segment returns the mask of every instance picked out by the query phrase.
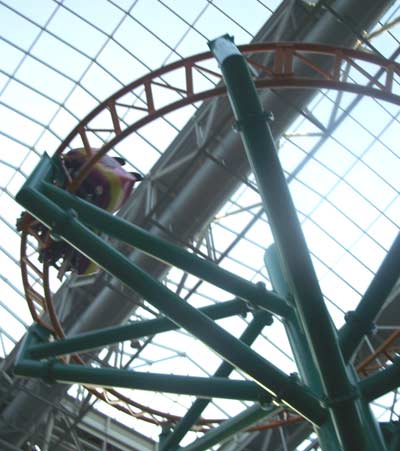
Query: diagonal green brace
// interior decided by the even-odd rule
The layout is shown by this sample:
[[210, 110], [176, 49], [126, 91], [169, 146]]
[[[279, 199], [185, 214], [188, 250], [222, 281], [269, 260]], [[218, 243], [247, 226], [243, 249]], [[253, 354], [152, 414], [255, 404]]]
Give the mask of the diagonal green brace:
[[214, 263], [201, 258], [167, 241], [155, 236], [135, 225], [115, 216], [109, 214], [105, 211], [49, 183], [43, 183], [43, 193], [63, 208], [72, 208], [77, 212], [81, 220], [88, 225], [136, 248], [159, 260], [188, 272], [234, 295], [280, 316], [287, 316], [292, 309], [283, 298], [272, 292], [268, 291], [262, 286], [253, 284], [242, 278], [225, 270]]
[[360, 344], [363, 337], [371, 331], [375, 319], [400, 276], [400, 233], [396, 238], [364, 295], [359, 304], [354, 312], [349, 312], [346, 316], [346, 323], [339, 332], [339, 338], [342, 351], [345, 360], [349, 360]]
[[[209, 400], [203, 399], [197, 399], [190, 408], [185, 415], [175, 426], [172, 432], [164, 438], [164, 439], [160, 444], [160, 451], [174, 449], [179, 443], [188, 431], [196, 422], [209, 403]], [[255, 313], [254, 318], [240, 337], [240, 341], [250, 346], [259, 335], [266, 324], [272, 324], [265, 316], [265, 313], [261, 311]], [[215, 377], [228, 377], [234, 368], [228, 362], [223, 362], [214, 374]]]
[[397, 357], [393, 362], [393, 363], [384, 369], [376, 372], [360, 382], [360, 388], [363, 394], [368, 401], [372, 401], [389, 392], [394, 390], [400, 386], [400, 357]]
[[223, 358], [245, 373], [273, 396], [292, 408], [314, 423], [319, 424], [325, 416], [325, 409], [321, 407], [319, 400], [310, 390], [299, 384], [244, 344], [216, 324], [205, 315], [182, 300], [174, 293], [135, 265], [124, 255], [111, 247], [92, 231], [79, 222], [76, 212], [63, 210], [39, 192], [41, 181], [46, 179], [45, 167], [48, 163], [44, 159], [18, 194], [18, 201], [30, 212], [59, 236], [138, 293], [161, 312], [207, 345]]
[[183, 451], [204, 451], [208, 450], [213, 446], [227, 439], [241, 431], [251, 426], [255, 423], [278, 413], [282, 409], [275, 406], [269, 406], [268, 408], [264, 409], [258, 406], [252, 406], [243, 412], [221, 424], [220, 426], [211, 430], [199, 439], [187, 446], [178, 450]]
[[[160, 333], [178, 329], [177, 325], [166, 317], [159, 318], [137, 322], [122, 326], [106, 328], [51, 342], [45, 343], [37, 343], [29, 347], [29, 354], [31, 358], [38, 359], [58, 356], [86, 351], [100, 347], [121, 342], [127, 340], [132, 340]], [[237, 299], [201, 308], [198, 310], [212, 319], [216, 320], [235, 315], [244, 315], [248, 310], [248, 305], [242, 300]]]

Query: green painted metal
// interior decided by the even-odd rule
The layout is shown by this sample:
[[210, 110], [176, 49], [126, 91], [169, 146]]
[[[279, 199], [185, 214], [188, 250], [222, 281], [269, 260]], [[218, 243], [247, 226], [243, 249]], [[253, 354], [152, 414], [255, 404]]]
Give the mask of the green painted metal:
[[366, 439], [371, 449], [376, 449], [386, 451], [387, 449], [387, 444], [383, 436], [381, 428], [371, 409], [369, 401], [365, 396], [361, 389], [360, 382], [360, 378], [356, 370], [352, 364], [347, 364], [349, 378], [352, 380], [360, 395], [357, 402], [359, 410], [362, 414], [361, 416], [363, 423]]
[[270, 402], [272, 397], [256, 383], [250, 381], [232, 380], [221, 377], [199, 377], [140, 372], [129, 370], [109, 368], [97, 368], [74, 364], [64, 364], [52, 359], [48, 361], [39, 361], [24, 359], [20, 359], [14, 370], [15, 374], [22, 376], [40, 378], [49, 383], [59, 382], [64, 383], [79, 383], [107, 387], [115, 387], [180, 394], [208, 398], [220, 398], [252, 401], [256, 401], [264, 404]]
[[125, 256], [111, 247], [92, 231], [79, 222], [76, 212], [72, 210], [64, 211], [40, 192], [42, 181], [48, 177], [45, 173], [39, 178], [37, 174], [44, 172], [43, 168], [51, 169], [49, 160], [43, 158], [33, 176], [26, 183], [18, 194], [18, 202], [50, 228], [55, 235], [59, 236], [114, 276], [138, 293], [161, 312], [207, 345], [223, 358], [242, 371], [272, 395], [314, 423], [320, 424], [325, 416], [325, 412], [318, 399], [308, 388], [301, 385], [216, 324], [205, 315], [181, 299], [174, 293], [135, 265]]
[[369, 376], [365, 379], [360, 382], [360, 388], [367, 401], [372, 401], [389, 392], [395, 389], [400, 386], [400, 357], [397, 357], [391, 365], [386, 368], [375, 373]]
[[226, 36], [209, 43], [210, 47], [220, 64], [228, 94], [237, 123], [237, 129], [240, 133], [255, 177], [281, 259], [285, 279], [294, 298], [296, 309], [303, 327], [312, 358], [321, 380], [325, 398], [324, 405], [328, 410], [342, 450], [347, 451], [377, 449], [378, 438], [372, 445], [366, 437], [357, 388], [350, 381], [339, 345], [336, 331], [328, 314], [301, 228], [278, 157], [271, 131], [267, 122], [268, 115], [263, 112], [248, 66], [233, 41]]
[[160, 451], [163, 449], [163, 445], [167, 437], [169, 436], [170, 432], [170, 427], [169, 423], [165, 423], [161, 425], [161, 432], [159, 435], [158, 439], [158, 443], [156, 447], [156, 451]]
[[388, 451], [400, 451], [400, 421], [392, 421], [380, 423], [381, 430], [385, 437], [386, 441], [388, 444]]
[[392, 427], [392, 431], [390, 445], [389, 451], [399, 451], [400, 447], [400, 424], [398, 421], [397, 424], [393, 424]]
[[400, 275], [400, 233], [393, 243], [389, 251], [355, 311], [351, 312], [347, 315], [347, 323], [340, 331], [339, 336], [340, 344], [344, 358], [348, 361], [360, 344], [363, 337], [371, 331], [375, 319], [391, 291], [398, 280]]
[[77, 212], [81, 220], [90, 226], [132, 246], [166, 263], [173, 265], [198, 277], [240, 298], [247, 300], [255, 305], [278, 315], [285, 316], [290, 313], [290, 308], [284, 299], [275, 294], [266, 290], [263, 286], [254, 284], [220, 267], [212, 262], [201, 258], [165, 240], [155, 236], [137, 226], [117, 217], [110, 215], [105, 211], [83, 200], [76, 197], [52, 184], [44, 183], [43, 192], [51, 199], [64, 208], [72, 208]]
[[[348, 361], [369, 328], [398, 277], [400, 257], [400, 234], [356, 310], [348, 316], [349, 320], [338, 335], [328, 314], [276, 151], [272, 136], [245, 61], [231, 40], [224, 37], [209, 43], [220, 63], [233, 109], [260, 191], [277, 245], [267, 251], [266, 262], [276, 294], [249, 282], [223, 269], [100, 209], [66, 192], [51, 183], [54, 178], [63, 179], [57, 160], [44, 156], [17, 196], [17, 201], [52, 231], [135, 291], [166, 316], [161, 318], [84, 334], [54, 343], [45, 343], [49, 332], [37, 325], [31, 328], [17, 358], [16, 374], [42, 378], [47, 381], [74, 382], [194, 395], [200, 397], [172, 433], [165, 435], [160, 450], [176, 450], [181, 439], [198, 418], [212, 397], [255, 401], [269, 407], [265, 410], [258, 405], [227, 421], [184, 449], [188, 451], [205, 450], [287, 405], [313, 423], [324, 451], [386, 451], [386, 447], [369, 409], [368, 402], [398, 387], [400, 378], [400, 361], [360, 382]], [[213, 377], [205, 378], [148, 373], [109, 368], [97, 368], [61, 363], [49, 357], [82, 351], [173, 329], [183, 327], [220, 355], [224, 361]], [[168, 264], [176, 266], [245, 300], [236, 300], [197, 310], [103, 241], [91, 228], [102, 231]], [[266, 323], [271, 322], [271, 312], [281, 316], [285, 325], [302, 381], [288, 376], [249, 347]], [[240, 339], [235, 338], [215, 323], [214, 319], [242, 313], [253, 305], [260, 309]], [[255, 382], [230, 380], [228, 376], [235, 367], [249, 376]]]
[[397, 434], [397, 435], [393, 437], [390, 447], [390, 451], [398, 451], [400, 448], [400, 433]]
[[[172, 432], [164, 438], [159, 447], [160, 451], [164, 450], [166, 451], [174, 449], [199, 418], [210, 401], [206, 399], [197, 399], [190, 408], [185, 415], [175, 426]], [[271, 324], [270, 318], [266, 318], [264, 312], [256, 312], [253, 319], [241, 336], [239, 340], [250, 346], [259, 335], [266, 324]], [[223, 362], [214, 374], [214, 377], [228, 377], [234, 368], [228, 362]]]
[[[30, 356], [35, 359], [47, 358], [91, 350], [100, 347], [128, 340], [138, 339], [144, 337], [160, 333], [178, 329], [179, 327], [169, 319], [164, 317], [137, 322], [122, 326], [106, 328], [51, 342], [45, 343], [40, 343], [30, 346]], [[201, 308], [198, 310], [213, 320], [220, 319], [236, 315], [245, 315], [248, 311], [248, 304], [241, 300], [237, 299]]]
[[[298, 317], [295, 308], [291, 314], [283, 321], [294, 356], [297, 368], [303, 381], [312, 388], [314, 392], [322, 396], [323, 392], [321, 380], [315, 366], [308, 344], [303, 327]], [[265, 255], [265, 262], [272, 285], [275, 291], [282, 296], [294, 303], [293, 297], [284, 277], [282, 267], [276, 245], [274, 244], [267, 249]]]
[[[283, 322], [301, 379], [316, 393], [321, 397], [323, 394], [323, 387], [308, 345], [304, 330], [295, 310], [293, 310], [292, 314], [285, 318]], [[290, 291], [283, 274], [282, 267], [275, 243], [267, 249], [265, 255], [265, 262], [273, 288], [282, 296], [290, 300], [294, 303], [293, 297]], [[318, 435], [319, 443], [324, 451], [335, 451], [341, 449], [331, 421], [326, 421], [323, 426], [314, 429]]]
[[22, 360], [26, 359], [27, 357], [30, 358], [30, 354], [29, 354], [31, 346], [35, 346], [36, 344], [44, 339], [47, 339], [49, 335], [49, 331], [47, 331], [41, 326], [37, 324], [32, 324], [34, 325], [30, 326], [19, 348], [18, 352], [16, 356], [16, 361], [17, 363]]
[[264, 409], [258, 406], [253, 406], [240, 414], [230, 419], [223, 423], [218, 427], [205, 434], [199, 439], [184, 448], [180, 448], [180, 451], [204, 451], [208, 450], [213, 446], [229, 438], [233, 435], [251, 426], [255, 423], [278, 413], [282, 409], [275, 406], [270, 406]]

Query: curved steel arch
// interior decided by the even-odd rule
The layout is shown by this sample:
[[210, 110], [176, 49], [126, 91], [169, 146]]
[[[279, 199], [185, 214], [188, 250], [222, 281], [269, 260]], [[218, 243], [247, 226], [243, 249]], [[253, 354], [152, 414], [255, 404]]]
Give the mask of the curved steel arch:
[[[60, 154], [71, 145], [84, 147], [89, 154], [93, 146], [90, 142], [98, 132], [110, 132], [109, 139], [103, 145], [100, 152], [90, 159], [70, 188], [74, 190], [88, 173], [91, 166], [103, 155], [129, 135], [150, 122], [184, 106], [225, 94], [225, 87], [213, 85], [207, 89], [200, 89], [205, 77], [210, 77], [215, 81], [220, 81], [221, 73], [199, 64], [212, 60], [211, 52], [205, 52], [165, 66], [134, 81], [115, 93], [99, 105], [80, 122], [57, 149], [56, 153]], [[313, 89], [318, 88], [340, 90], [369, 96], [400, 105], [400, 95], [394, 92], [395, 76], [400, 77], [400, 65], [377, 55], [355, 50], [319, 44], [288, 42], [251, 44], [239, 47], [242, 53], [247, 56], [247, 61], [256, 71], [255, 83], [258, 88], [302, 88]], [[365, 83], [343, 81], [341, 67], [347, 63], [356, 73], [364, 78]], [[168, 104], [157, 105], [156, 89], [164, 89], [174, 93], [178, 99]], [[138, 112], [142, 116], [130, 124], [125, 122], [117, 110], [122, 108]], [[271, 54], [271, 62], [269, 66], [258, 64], [254, 57], [261, 53]], [[179, 76], [183, 82], [179, 85], [172, 85], [163, 79], [168, 75]], [[104, 112], [108, 112], [101, 120], [107, 119], [107, 124], [98, 129], [93, 122]], [[325, 65], [318, 65], [309, 58], [316, 55], [324, 57]], [[131, 104], [125, 103], [124, 97], [130, 94], [137, 100]], [[300, 75], [299, 69], [306, 67], [309, 73], [307, 77]], [[371, 65], [378, 70], [378, 76], [370, 74]], [[330, 70], [326, 70], [326, 58], [329, 59]]]

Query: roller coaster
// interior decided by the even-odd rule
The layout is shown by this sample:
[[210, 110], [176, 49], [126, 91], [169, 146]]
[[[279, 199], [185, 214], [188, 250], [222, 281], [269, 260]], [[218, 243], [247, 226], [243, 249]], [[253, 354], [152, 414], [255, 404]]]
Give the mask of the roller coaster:
[[[400, 378], [399, 332], [395, 331], [383, 344], [355, 367], [349, 362], [399, 276], [400, 238], [396, 240], [356, 311], [348, 315], [346, 324], [338, 333], [331, 325], [280, 165], [268, 124], [272, 117], [261, 109], [255, 90], [276, 88], [331, 89], [366, 95], [400, 105], [400, 96], [393, 87], [400, 74], [400, 64], [361, 51], [304, 43], [264, 43], [236, 47], [229, 38], [224, 37], [210, 43], [211, 51], [170, 64], [129, 84], [98, 106], [70, 133], [51, 158], [45, 155], [16, 198], [27, 211], [18, 222], [21, 238], [21, 269], [26, 299], [34, 322], [19, 356], [15, 371], [19, 375], [53, 381], [82, 383], [94, 394], [127, 414], [165, 427], [159, 450], [204, 450], [239, 430], [259, 430], [305, 421], [312, 422], [323, 450], [395, 450], [399, 443], [400, 431], [396, 430], [386, 443], [372, 416], [367, 403], [398, 387]], [[143, 176], [124, 169], [124, 161], [112, 152], [118, 143], [145, 125], [182, 107], [227, 94], [231, 102], [238, 131], [242, 137], [275, 238], [275, 245], [266, 252], [266, 262], [274, 292], [253, 284], [214, 265], [113, 215], [127, 200], [134, 202], [133, 187]], [[51, 287], [51, 271], [55, 270], [61, 280], [71, 271], [82, 276], [100, 268], [108, 272], [136, 291], [164, 315], [156, 319], [67, 337], [56, 312]], [[83, 356], [87, 350], [170, 330], [183, 327], [214, 350], [224, 361], [213, 377], [202, 378], [140, 373], [121, 369], [92, 368]], [[197, 310], [142, 271], [101, 238], [108, 235], [234, 294], [236, 300]], [[252, 350], [251, 345], [263, 328], [272, 322], [273, 315], [279, 316], [284, 322], [299, 371], [299, 378], [288, 376]], [[199, 397], [185, 416], [181, 418], [136, 402], [118, 391], [118, 387], [189, 394]], [[209, 399], [214, 397], [254, 401], [254, 407], [229, 420], [200, 418]], [[254, 318], [239, 341], [212, 320], [252, 311]], [[192, 428], [205, 434], [186, 448], [178, 448], [183, 435]], [[343, 64], [347, 64], [360, 74], [356, 81], [343, 80]], [[244, 381], [230, 380], [229, 373], [236, 367], [250, 378]], [[173, 73], [183, 81], [177, 86], [167, 82], [168, 75]], [[258, 54], [268, 54], [270, 64], [259, 64]], [[98, 133], [103, 133], [109, 138], [98, 147]], [[221, 71], [206, 62], [217, 58]], [[37, 243], [34, 255], [27, 250], [33, 241]], [[205, 85], [200, 75], [214, 81]]]

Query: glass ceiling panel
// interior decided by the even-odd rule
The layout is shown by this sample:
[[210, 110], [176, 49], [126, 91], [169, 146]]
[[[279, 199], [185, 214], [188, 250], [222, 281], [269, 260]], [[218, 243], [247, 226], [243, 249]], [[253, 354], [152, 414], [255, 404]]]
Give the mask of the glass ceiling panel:
[[[2, 273], [0, 280], [0, 358], [6, 358], [31, 321], [24, 299], [19, 267], [19, 241], [14, 225], [21, 212], [13, 197], [45, 151], [51, 154], [79, 121], [103, 100], [126, 84], [167, 63], [207, 50], [206, 41], [225, 33], [233, 34], [237, 44], [249, 43], [281, 2], [270, 0], [252, 0], [247, 2], [224, 0], [189, 2], [185, 0], [103, 0], [93, 3], [76, 0], [29, 2], [0, 1], [0, 21], [2, 25], [0, 44], [0, 156], [1, 183], [0, 262]], [[353, 94], [322, 90], [279, 140], [280, 157], [328, 307], [337, 328], [344, 324], [344, 313], [355, 308], [399, 230], [400, 218], [400, 195], [399, 107]], [[274, 241], [253, 179], [250, 175], [213, 218], [195, 242], [186, 243], [223, 267], [252, 281], [270, 285], [263, 261], [264, 251]], [[155, 337], [147, 343], [139, 343], [143, 348], [137, 355], [138, 343], [126, 343], [117, 350], [102, 351], [97, 358], [101, 362], [109, 353], [109, 362], [120, 358], [120, 364], [143, 371], [183, 374], [212, 374], [221, 362], [214, 354], [183, 331], [173, 331]], [[146, 175], [199, 106], [195, 105], [174, 113], [143, 128], [119, 144], [114, 151], [127, 158], [129, 167]], [[165, 276], [163, 283], [196, 307], [230, 299], [230, 295], [174, 268]], [[281, 322], [276, 319], [272, 326], [266, 327], [253, 346], [289, 374], [295, 370], [292, 354]], [[189, 397], [136, 391], [135, 400], [170, 413], [183, 415], [193, 400]], [[399, 47], [400, 26], [396, 24], [372, 36], [370, 41], [376, 51], [390, 58]], [[160, 426], [145, 423], [122, 414], [98, 401], [96, 407], [157, 441]], [[204, 412], [204, 418], [225, 418], [243, 410], [247, 403], [233, 401], [212, 401]], [[237, 337], [244, 329], [249, 319], [237, 318], [219, 322]], [[393, 398], [388, 395], [380, 400], [376, 411], [385, 419], [393, 413]], [[373, 31], [398, 18], [398, 0]], [[153, 318], [153, 311], [145, 303], [130, 319]], [[157, 102], [166, 102], [172, 94], [157, 90]], [[360, 73], [343, 66], [350, 79], [360, 79]], [[206, 87], [216, 81], [197, 74]], [[178, 84], [184, 82], [171, 76], [166, 81]], [[143, 92], [138, 92], [137, 105], [143, 104]], [[97, 134], [97, 145], [101, 146], [105, 136]], [[69, 392], [78, 395], [80, 389], [74, 385]], [[125, 121], [130, 121], [133, 113], [126, 111]], [[190, 433], [186, 441], [192, 440], [196, 433]], [[235, 371], [233, 378], [243, 377]]]

